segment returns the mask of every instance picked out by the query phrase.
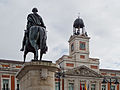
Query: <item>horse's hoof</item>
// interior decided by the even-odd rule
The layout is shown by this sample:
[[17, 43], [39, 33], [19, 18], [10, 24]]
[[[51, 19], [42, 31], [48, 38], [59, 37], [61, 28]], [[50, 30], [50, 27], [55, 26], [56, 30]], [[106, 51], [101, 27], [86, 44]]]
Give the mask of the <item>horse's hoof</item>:
[[32, 61], [38, 61], [38, 59], [32, 59]]

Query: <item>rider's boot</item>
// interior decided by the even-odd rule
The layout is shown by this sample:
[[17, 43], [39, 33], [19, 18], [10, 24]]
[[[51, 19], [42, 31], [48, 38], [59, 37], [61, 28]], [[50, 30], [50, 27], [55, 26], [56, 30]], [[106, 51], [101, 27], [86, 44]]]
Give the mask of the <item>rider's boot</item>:
[[20, 51], [24, 51], [24, 47], [23, 46], [20, 50]]

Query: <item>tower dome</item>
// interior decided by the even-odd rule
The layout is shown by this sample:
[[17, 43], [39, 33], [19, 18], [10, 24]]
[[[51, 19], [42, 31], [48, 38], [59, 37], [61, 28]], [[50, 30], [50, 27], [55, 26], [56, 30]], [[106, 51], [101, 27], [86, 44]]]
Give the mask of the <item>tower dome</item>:
[[82, 19], [78, 17], [74, 22], [73, 27], [76, 28], [83, 28], [84, 27], [84, 23]]
[[83, 21], [78, 15], [78, 18], [74, 21], [73, 26], [73, 34], [76, 35], [80, 35], [87, 36], [87, 32], [85, 32], [85, 27], [84, 29], [85, 26]]

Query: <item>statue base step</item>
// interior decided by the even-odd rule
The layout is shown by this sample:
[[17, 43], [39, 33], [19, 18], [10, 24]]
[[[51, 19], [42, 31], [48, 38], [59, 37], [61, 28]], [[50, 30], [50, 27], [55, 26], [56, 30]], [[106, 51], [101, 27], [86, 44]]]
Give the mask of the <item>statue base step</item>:
[[31, 62], [43, 62], [47, 62], [52, 63], [52, 61], [41, 60], [41, 61], [40, 60], [36, 60], [32, 59]]

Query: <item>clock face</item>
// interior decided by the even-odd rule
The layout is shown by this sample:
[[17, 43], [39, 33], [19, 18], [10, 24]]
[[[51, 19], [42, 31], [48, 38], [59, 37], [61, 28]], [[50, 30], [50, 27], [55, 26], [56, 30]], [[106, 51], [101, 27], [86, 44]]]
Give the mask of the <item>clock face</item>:
[[85, 42], [81, 42], [80, 40], [80, 50], [85, 50], [86, 49]]
[[74, 51], [74, 44], [72, 44], [71, 47], [71, 51]]

